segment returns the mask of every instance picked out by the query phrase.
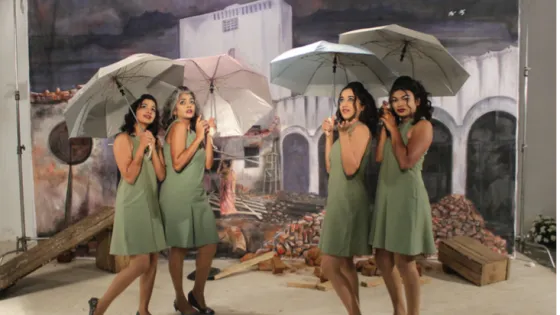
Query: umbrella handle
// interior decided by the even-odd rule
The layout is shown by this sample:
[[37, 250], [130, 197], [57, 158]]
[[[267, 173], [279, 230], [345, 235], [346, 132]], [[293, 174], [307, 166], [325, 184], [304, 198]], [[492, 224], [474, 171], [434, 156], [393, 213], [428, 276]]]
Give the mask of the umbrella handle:
[[152, 155], [153, 151], [153, 149], [152, 145], [149, 145], [148, 148], [148, 150], [146, 154], [146, 157], [151, 160]]

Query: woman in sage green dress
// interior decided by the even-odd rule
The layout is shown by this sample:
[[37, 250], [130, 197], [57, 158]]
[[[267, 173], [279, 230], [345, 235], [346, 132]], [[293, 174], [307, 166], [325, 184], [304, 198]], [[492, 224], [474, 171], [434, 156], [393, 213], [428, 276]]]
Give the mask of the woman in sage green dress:
[[[213, 310], [205, 305], [204, 289], [219, 240], [214, 213], [211, 209], [204, 185], [204, 171], [210, 169], [213, 163], [213, 151], [212, 138], [208, 128], [216, 128], [213, 119], [206, 121], [202, 119], [198, 112], [194, 94], [185, 87], [179, 87], [172, 93], [165, 106], [163, 117], [164, 124], [167, 129], [164, 146], [164, 153], [167, 172], [167, 177], [160, 190], [160, 203], [163, 213], [167, 244], [170, 248], [169, 259], [169, 269], [176, 295], [174, 306], [175, 310], [185, 314], [214, 314]], [[183, 289], [183, 264], [187, 249], [197, 249], [195, 281], [193, 289], [186, 298]]]
[[[375, 249], [375, 257], [392, 300], [395, 315], [419, 315], [419, 298], [420, 294], [419, 275], [416, 268], [415, 256], [422, 254], [432, 254], [436, 252], [432, 229], [431, 209], [428, 196], [421, 174], [423, 161], [432, 141], [433, 130], [430, 120], [433, 109], [428, 98], [428, 94], [421, 83], [407, 76], [396, 79], [389, 94], [390, 107], [384, 102], [382, 120], [384, 127], [381, 131], [376, 154], [376, 161], [381, 162], [370, 237], [370, 243]], [[406, 296], [406, 312], [403, 301], [400, 276], [402, 277]]]
[[[349, 315], [360, 315], [358, 278], [353, 260], [353, 256], [370, 255], [372, 251], [368, 243], [368, 236], [371, 218], [371, 201], [366, 185], [366, 168], [370, 160], [372, 136], [376, 133], [378, 118], [375, 102], [371, 94], [358, 82], [351, 82], [341, 91], [336, 116], [325, 120], [322, 125], [325, 136], [325, 155], [326, 169], [329, 174], [328, 187], [328, 196], [319, 245], [322, 255], [322, 269], [325, 275], [332, 283], [335, 290], [345, 307]], [[334, 142], [333, 136], [335, 119], [337, 122], [339, 139]]]
[[[148, 306], [151, 297], [155, 279], [159, 251], [167, 249], [158, 198], [157, 191], [158, 180], [163, 181], [166, 175], [162, 149], [155, 137], [159, 130], [159, 118], [156, 99], [150, 95], [143, 95], [132, 104], [130, 110], [124, 117], [125, 123], [121, 128], [122, 132], [116, 136], [113, 146], [114, 156], [121, 176], [116, 195], [115, 213], [110, 250], [110, 255], [130, 256], [130, 263], [126, 268], [118, 273], [101, 299], [91, 298], [89, 302], [90, 310], [89, 315], [100, 315], [104, 313], [115, 298], [127, 288], [136, 278], [140, 277], [140, 304], [137, 314], [149, 315]], [[144, 153], [151, 150], [151, 155]]]

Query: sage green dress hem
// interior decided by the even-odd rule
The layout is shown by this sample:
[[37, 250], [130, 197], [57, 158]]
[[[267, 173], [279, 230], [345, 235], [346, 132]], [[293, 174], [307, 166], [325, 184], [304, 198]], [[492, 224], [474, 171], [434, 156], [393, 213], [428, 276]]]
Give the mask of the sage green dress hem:
[[372, 255], [372, 249], [368, 242], [368, 236], [371, 219], [371, 205], [366, 186], [366, 167], [370, 160], [371, 148], [371, 138], [358, 170], [353, 176], [349, 177], [345, 175], [342, 165], [341, 147], [339, 140], [334, 142], [330, 153], [330, 170], [328, 182], [328, 193], [325, 216], [323, 221], [319, 244], [319, 248], [323, 254], [340, 257], [347, 257], [367, 255]]
[[[134, 184], [130, 184], [121, 177], [118, 187], [116, 197], [114, 222], [110, 250], [111, 255], [127, 256], [156, 253], [167, 248], [158, 198], [157, 185], [157, 179], [151, 159], [144, 157], [140, 172]], [[133, 150], [132, 155], [135, 155], [140, 142], [137, 137], [130, 136], [133, 146]]]
[[[422, 168], [424, 156], [411, 168], [406, 170], [401, 170], [393, 151], [391, 142], [388, 138], [383, 150], [383, 158], [379, 175], [370, 235], [370, 243], [373, 248], [386, 250], [395, 253], [412, 256], [423, 254], [427, 255], [437, 253], [433, 237], [431, 207], [422, 176]], [[412, 128], [412, 120], [399, 125], [400, 136], [406, 146], [408, 142], [407, 132]]]
[[[189, 163], [179, 172], [175, 171], [172, 164], [170, 144], [165, 141], [164, 146], [164, 154], [167, 176], [161, 187], [159, 200], [163, 215], [167, 246], [171, 247], [191, 249], [197, 248], [207, 245], [220, 243], [215, 216], [211, 208], [204, 185], [205, 159], [205, 148], [201, 146], [196, 152]], [[186, 146], [189, 147], [196, 137], [195, 132], [189, 131], [187, 135]], [[170, 129], [173, 124], [166, 131], [166, 136]]]

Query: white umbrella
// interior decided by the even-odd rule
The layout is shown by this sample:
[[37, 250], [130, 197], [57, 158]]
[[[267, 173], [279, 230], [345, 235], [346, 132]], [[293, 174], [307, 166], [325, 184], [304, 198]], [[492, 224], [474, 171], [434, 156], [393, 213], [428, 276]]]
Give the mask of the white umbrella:
[[153, 82], [154, 78], [172, 66], [174, 62], [170, 59], [149, 54], [134, 54], [120, 61], [101, 68], [97, 72], [69, 101], [64, 113], [65, 119], [68, 129], [70, 138], [77, 137], [108, 138], [117, 134], [124, 120], [124, 116], [130, 108], [130, 103], [143, 94], [148, 93], [147, 85], [151, 85], [154, 89], [158, 86]]
[[372, 52], [360, 47], [327, 42], [328, 41], [319, 41], [311, 44], [286, 51], [271, 61], [271, 83], [285, 87], [299, 94], [315, 96], [330, 96], [336, 99], [336, 93], [351, 81], [359, 81], [374, 94], [384, 95], [397, 76]]
[[234, 89], [222, 88], [218, 93], [214, 93], [213, 106], [202, 106], [202, 113], [204, 117], [214, 117], [216, 121], [219, 121], [216, 126], [216, 134], [220, 137], [228, 137], [241, 136], [245, 134], [255, 125], [262, 119], [270, 115], [274, 108], [267, 102], [249, 90], [245, 89]]
[[205, 57], [174, 60], [174, 65], [154, 79], [154, 84], [168, 83], [170, 92], [177, 86], [184, 85], [195, 94], [197, 101], [201, 106], [204, 117], [208, 118], [213, 117], [216, 121], [218, 136], [242, 136], [251, 128], [251, 124], [257, 122], [273, 109], [268, 80], [265, 76], [257, 72], [227, 54]]
[[402, 75], [407, 75], [420, 80], [429, 92], [434, 96], [454, 96], [468, 79], [469, 74], [461, 65], [445, 48], [436, 37], [393, 24], [385, 26], [356, 30], [340, 34], [338, 43], [345, 44], [360, 45], [370, 50], [383, 60], [390, 68]]

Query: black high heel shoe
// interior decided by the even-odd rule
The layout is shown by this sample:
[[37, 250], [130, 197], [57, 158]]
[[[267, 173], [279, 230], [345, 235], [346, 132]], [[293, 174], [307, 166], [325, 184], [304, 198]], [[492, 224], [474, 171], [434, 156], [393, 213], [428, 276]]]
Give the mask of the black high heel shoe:
[[208, 307], [204, 308], [201, 307], [198, 302], [194, 296], [193, 291], [190, 291], [188, 294], [188, 301], [198, 312], [202, 314], [213, 315], [215, 314], [215, 311], [212, 309]]
[[89, 309], [89, 315], [94, 315], [94, 313], [97, 307], [98, 301], [99, 301], [98, 298], [92, 298], [88, 301]]
[[202, 313], [199, 313], [197, 309], [195, 309], [195, 312], [191, 313], [184, 313], [180, 312], [178, 307], [176, 299], [175, 301], [174, 299], [173, 306], [176, 312], [178, 312], [182, 315], [198, 315]]

